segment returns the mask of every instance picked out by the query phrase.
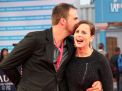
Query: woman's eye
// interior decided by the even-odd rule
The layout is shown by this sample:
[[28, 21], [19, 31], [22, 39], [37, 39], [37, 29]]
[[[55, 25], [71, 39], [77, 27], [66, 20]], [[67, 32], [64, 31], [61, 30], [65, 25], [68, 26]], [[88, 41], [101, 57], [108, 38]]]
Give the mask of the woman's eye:
[[82, 31], [83, 34], [88, 34], [84, 31]]
[[79, 33], [79, 30], [76, 30], [75, 33]]

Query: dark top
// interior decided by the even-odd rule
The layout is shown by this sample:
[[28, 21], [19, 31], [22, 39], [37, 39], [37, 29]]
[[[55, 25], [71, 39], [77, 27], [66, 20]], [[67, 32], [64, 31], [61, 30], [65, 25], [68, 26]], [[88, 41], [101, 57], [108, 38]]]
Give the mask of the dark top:
[[[119, 81], [119, 77], [120, 73], [118, 69], [118, 64], [117, 60], [118, 62], [118, 58], [120, 54], [116, 54], [112, 56], [110, 60], [110, 63], [113, 74], [113, 77], [117, 79], [117, 81]], [[121, 54], [121, 56], [122, 56], [122, 55]]]
[[113, 66], [117, 68], [118, 68], [117, 59], [118, 61], [119, 54], [115, 54], [117, 55], [113, 55], [110, 60], [111, 67], [112, 66]]
[[112, 74], [110, 67], [105, 57], [101, 54], [94, 50], [92, 54], [90, 55], [92, 56], [86, 57], [77, 57], [73, 56], [70, 63], [69, 64], [66, 71], [66, 75], [68, 83], [69, 89], [69, 91], [86, 91], [86, 89], [91, 87], [93, 83], [94, 82], [98, 80], [101, 81], [103, 87], [103, 91], [113, 91], [113, 87]]

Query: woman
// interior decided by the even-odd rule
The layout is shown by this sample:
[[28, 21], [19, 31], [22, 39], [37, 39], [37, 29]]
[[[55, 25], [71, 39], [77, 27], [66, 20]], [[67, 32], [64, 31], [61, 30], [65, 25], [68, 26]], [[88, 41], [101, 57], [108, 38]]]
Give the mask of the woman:
[[8, 53], [8, 49], [4, 48], [1, 50], [0, 57], [0, 62], [5, 58], [7, 57]]
[[66, 74], [67, 79], [69, 88], [69, 91], [89, 91], [88, 88], [90, 88], [92, 86], [93, 82], [98, 81], [98, 80], [101, 81], [103, 89], [103, 91], [113, 91], [113, 87], [112, 74], [111, 70], [109, 66], [108, 62], [105, 57], [94, 49], [92, 48], [91, 44], [94, 38], [95, 32], [95, 28], [93, 24], [87, 21], [81, 21], [76, 25], [75, 30], [74, 37], [74, 41], [76, 49], [76, 50], [70, 62], [67, 67]]

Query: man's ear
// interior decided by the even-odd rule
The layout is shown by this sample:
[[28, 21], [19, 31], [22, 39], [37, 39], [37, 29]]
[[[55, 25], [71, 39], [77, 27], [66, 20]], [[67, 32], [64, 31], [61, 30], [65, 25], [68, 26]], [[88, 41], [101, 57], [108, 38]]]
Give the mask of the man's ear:
[[61, 18], [59, 22], [60, 22], [61, 25], [65, 25], [66, 23], [66, 19], [65, 18]]

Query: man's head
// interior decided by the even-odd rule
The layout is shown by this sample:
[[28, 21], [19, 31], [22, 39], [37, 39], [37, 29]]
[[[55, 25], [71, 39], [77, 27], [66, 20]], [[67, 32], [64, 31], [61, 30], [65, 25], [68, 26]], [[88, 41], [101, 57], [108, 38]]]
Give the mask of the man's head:
[[99, 43], [98, 48], [104, 50], [104, 44], [103, 43]]
[[67, 19], [67, 18], [69, 14], [69, 10], [72, 9], [76, 9], [73, 5], [65, 3], [62, 3], [58, 4], [58, 5], [54, 7], [52, 14], [52, 25], [57, 25], [59, 22], [61, 18], [63, 18]]
[[78, 19], [76, 7], [73, 6], [73, 5], [65, 3], [61, 3], [57, 5], [56, 5], [53, 10], [52, 13], [52, 24], [53, 26], [58, 25], [59, 25], [63, 28], [65, 28], [63, 29], [71, 32], [72, 31], [75, 24], [78, 23]]
[[120, 54], [121, 52], [120, 48], [118, 47], [116, 47], [115, 50], [115, 54]]

